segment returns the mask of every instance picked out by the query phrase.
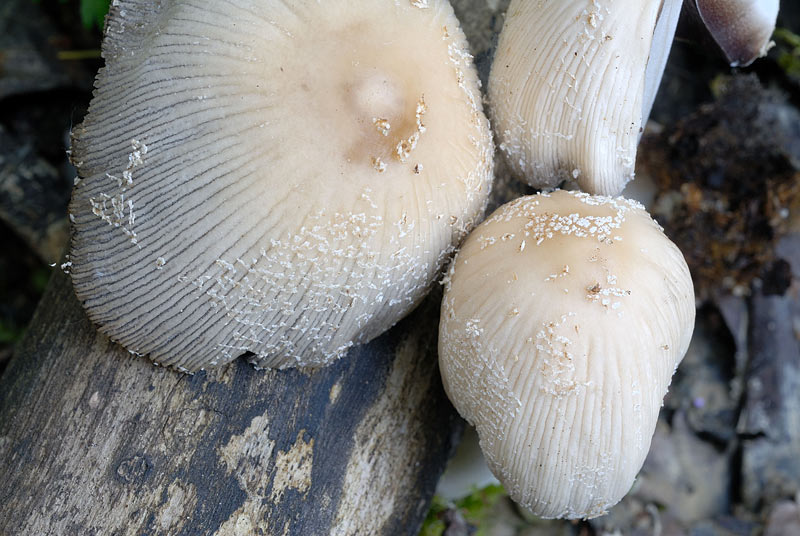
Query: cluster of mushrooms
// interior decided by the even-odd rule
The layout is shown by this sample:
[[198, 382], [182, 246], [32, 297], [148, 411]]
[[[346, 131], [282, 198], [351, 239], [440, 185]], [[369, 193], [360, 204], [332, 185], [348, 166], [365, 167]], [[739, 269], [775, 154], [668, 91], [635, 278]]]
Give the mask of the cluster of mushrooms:
[[[692, 282], [684, 258], [640, 204], [617, 196], [633, 174], [636, 146], [666, 61], [681, 1], [513, 0], [499, 41], [488, 92], [496, 138], [512, 169], [536, 188], [550, 189], [571, 178], [587, 193], [557, 191], [521, 198], [501, 207], [480, 225], [492, 185], [494, 144], [467, 42], [448, 0], [232, 1], [223, 5], [209, 0], [115, 0], [106, 30], [103, 67], [86, 121], [74, 130], [73, 159], [80, 174], [69, 210], [72, 222], [71, 275], [77, 296], [100, 330], [132, 352], [187, 372], [223, 364], [247, 352], [257, 367], [325, 366], [388, 329], [420, 302], [460, 244], [446, 274], [438, 355], [445, 388], [458, 411], [476, 427], [488, 462], [515, 501], [543, 517], [587, 518], [602, 514], [628, 491], [647, 453], [663, 396], [691, 338], [695, 312]], [[744, 2], [698, 2], [696, 7], [724, 4], [741, 16]], [[758, 55], [764, 43], [744, 53]]]

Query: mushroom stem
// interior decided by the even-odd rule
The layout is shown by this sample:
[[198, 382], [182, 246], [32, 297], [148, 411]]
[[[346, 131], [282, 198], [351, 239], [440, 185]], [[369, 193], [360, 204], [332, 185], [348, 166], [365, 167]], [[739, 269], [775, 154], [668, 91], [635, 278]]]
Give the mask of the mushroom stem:
[[672, 1], [667, 0], [662, 4], [653, 35], [651, 50], [645, 73], [645, 85], [643, 101], [642, 120], [643, 125], [647, 122], [666, 66], [683, 4], [682, 0]]

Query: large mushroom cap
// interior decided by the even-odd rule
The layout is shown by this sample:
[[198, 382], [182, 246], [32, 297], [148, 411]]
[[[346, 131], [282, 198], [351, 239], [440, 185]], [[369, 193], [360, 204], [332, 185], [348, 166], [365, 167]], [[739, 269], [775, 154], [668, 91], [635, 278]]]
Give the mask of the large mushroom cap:
[[112, 339], [161, 363], [192, 369], [224, 363], [249, 350], [259, 366], [324, 365], [344, 353], [350, 345], [375, 337], [402, 317], [421, 299], [451, 248], [483, 212], [490, 186], [493, 148], [465, 38], [446, 0], [406, 1], [166, 1], [157, 3], [123, 0], [114, 2], [104, 45], [105, 67], [99, 74], [89, 115], [74, 133], [73, 158], [83, 179], [73, 193], [72, 279], [91, 319]]
[[681, 0], [619, 0], [612, 2], [580, 0], [513, 0], [510, 4], [493, 63], [489, 83], [490, 108], [499, 146], [514, 172], [536, 188], [553, 188], [566, 179], [576, 179], [582, 189], [593, 194], [618, 195], [633, 176], [637, 144], [661, 78], [680, 11]]
[[489, 465], [515, 501], [542, 517], [584, 518], [601, 515], [629, 490], [646, 456], [662, 402], [673, 373], [690, 344], [695, 312], [692, 282], [682, 255], [637, 202], [558, 191], [551, 194], [525, 197], [503, 206], [470, 234], [452, 264], [442, 306], [439, 346], [440, 368], [447, 393], [462, 416], [475, 425]]

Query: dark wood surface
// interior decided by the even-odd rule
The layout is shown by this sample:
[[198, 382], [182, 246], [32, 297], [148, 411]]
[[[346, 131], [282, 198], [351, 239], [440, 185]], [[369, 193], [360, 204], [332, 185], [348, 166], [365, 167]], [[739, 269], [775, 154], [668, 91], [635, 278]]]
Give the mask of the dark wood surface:
[[131, 355], [96, 331], [86, 317], [65, 274], [56, 272], [22, 343], [0, 384], [0, 535], [313, 534], [416, 534], [461, 423], [443, 394], [436, 365], [436, 299], [430, 300], [387, 334], [355, 350], [332, 366], [321, 370], [257, 371], [240, 359], [219, 370], [186, 375], [152, 365], [149, 360]]

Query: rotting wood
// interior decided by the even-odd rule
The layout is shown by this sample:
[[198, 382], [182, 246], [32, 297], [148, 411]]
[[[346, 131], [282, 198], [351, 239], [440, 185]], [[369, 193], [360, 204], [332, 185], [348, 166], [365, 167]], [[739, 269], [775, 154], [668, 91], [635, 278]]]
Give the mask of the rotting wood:
[[800, 285], [796, 283], [782, 295], [765, 295], [756, 289], [749, 301], [748, 364], [746, 391], [737, 431], [742, 439], [741, 483], [743, 503], [752, 511], [757, 511], [765, 505], [773, 505], [782, 498], [793, 497], [799, 492], [800, 472], [800, 400], [797, 395], [800, 385], [800, 334], [797, 330], [800, 323]]
[[189, 376], [152, 365], [147, 359], [131, 355], [96, 331], [84, 314], [65, 275], [57, 271], [0, 387], [0, 534], [30, 535], [67, 534], [115, 535], [362, 534], [416, 534], [461, 422], [443, 395], [435, 360], [436, 302], [432, 299], [387, 334], [355, 350], [335, 364], [321, 370], [257, 371], [240, 359], [225, 368]]

